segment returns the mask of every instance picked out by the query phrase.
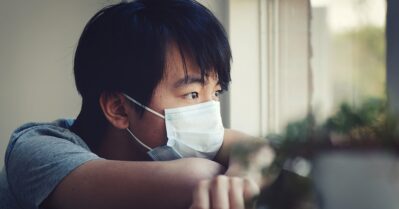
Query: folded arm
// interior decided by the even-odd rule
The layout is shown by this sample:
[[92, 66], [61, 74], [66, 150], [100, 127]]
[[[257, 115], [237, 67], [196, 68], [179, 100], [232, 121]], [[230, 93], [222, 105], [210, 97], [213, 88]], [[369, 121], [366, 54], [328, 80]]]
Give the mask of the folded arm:
[[66, 176], [47, 199], [42, 204], [43, 208], [70, 209], [83, 209], [90, 208], [103, 209], [116, 208], [120, 209], [129, 208], [149, 208], [154, 209], [161, 208], [165, 209], [170, 208], [176, 209], [181, 208], [188, 208], [191, 202], [194, 189], [198, 182], [202, 180], [211, 178], [223, 172], [223, 167], [212, 161], [200, 159], [188, 158], [187, 159], [165, 162], [136, 162], [101, 160], [96, 160], [90, 161], [82, 165]]
[[214, 160], [219, 163], [226, 167], [228, 167], [229, 163], [230, 153], [233, 146], [238, 143], [246, 141], [250, 139], [254, 139], [256, 137], [253, 137], [238, 131], [230, 129], [225, 129], [224, 136], [223, 144], [221, 148], [216, 156]]

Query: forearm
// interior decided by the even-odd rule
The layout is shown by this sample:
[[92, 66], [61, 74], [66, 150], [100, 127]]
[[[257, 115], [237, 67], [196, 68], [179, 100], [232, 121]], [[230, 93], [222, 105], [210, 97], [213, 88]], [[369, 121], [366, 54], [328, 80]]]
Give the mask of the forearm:
[[101, 160], [89, 162], [77, 168], [62, 181], [51, 195], [46, 200], [43, 204], [44, 208], [66, 209], [95, 208], [99, 209], [116, 208], [122, 209], [126, 208], [186, 208], [190, 205], [193, 191], [198, 182], [204, 179], [208, 179], [214, 176], [224, 172], [221, 166], [213, 162], [202, 159], [184, 159], [180, 160], [165, 162], [130, 162]]

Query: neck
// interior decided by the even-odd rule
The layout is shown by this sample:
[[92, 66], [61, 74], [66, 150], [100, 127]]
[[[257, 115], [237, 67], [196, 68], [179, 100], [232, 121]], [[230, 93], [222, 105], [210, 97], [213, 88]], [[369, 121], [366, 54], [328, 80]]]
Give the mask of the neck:
[[71, 132], [72, 131], [83, 139], [89, 147], [92, 152], [105, 159], [112, 160], [137, 161], [146, 161], [151, 160], [147, 154], [147, 150], [139, 144], [131, 139], [130, 136], [126, 130], [117, 129], [111, 126], [106, 122], [102, 125], [98, 123], [93, 123], [94, 120], [87, 120], [81, 113], [78, 117], [71, 128]]
[[147, 161], [151, 160], [147, 154], [147, 150], [139, 144], [132, 139], [127, 130], [123, 130], [117, 129], [113, 127], [108, 127], [101, 142], [98, 147], [96, 154], [104, 158], [109, 159], [115, 160], [138, 161]]

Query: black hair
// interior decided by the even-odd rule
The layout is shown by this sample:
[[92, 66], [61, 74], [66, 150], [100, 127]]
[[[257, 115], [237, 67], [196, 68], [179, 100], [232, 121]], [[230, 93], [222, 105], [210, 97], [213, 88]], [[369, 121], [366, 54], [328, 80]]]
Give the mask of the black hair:
[[[99, 104], [100, 95], [104, 92], [121, 92], [125, 93], [146, 105], [150, 102], [155, 88], [165, 75], [167, 46], [174, 43], [179, 50], [185, 65], [185, 59], [190, 58], [200, 69], [202, 80], [211, 73], [216, 73], [222, 89], [227, 90], [230, 79], [230, 72], [231, 52], [226, 33], [218, 20], [209, 10], [194, 0], [137, 0], [132, 2], [125, 2], [106, 7], [93, 16], [85, 27], [78, 44], [74, 61], [74, 71], [76, 86], [78, 91], [82, 97], [82, 109], [72, 129], [76, 132], [92, 147], [100, 137], [108, 124]], [[137, 111], [142, 113], [143, 109], [137, 106]], [[185, 72], [187, 77], [187, 68]]]

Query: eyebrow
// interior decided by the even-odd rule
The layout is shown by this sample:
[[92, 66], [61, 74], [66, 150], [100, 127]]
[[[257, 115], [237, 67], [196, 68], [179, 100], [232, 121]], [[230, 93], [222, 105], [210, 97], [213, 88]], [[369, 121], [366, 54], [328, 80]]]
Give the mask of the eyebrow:
[[187, 76], [187, 77], [182, 78], [175, 82], [174, 85], [175, 88], [179, 88], [183, 86], [197, 83], [203, 85], [207, 83], [205, 80], [200, 77]]

